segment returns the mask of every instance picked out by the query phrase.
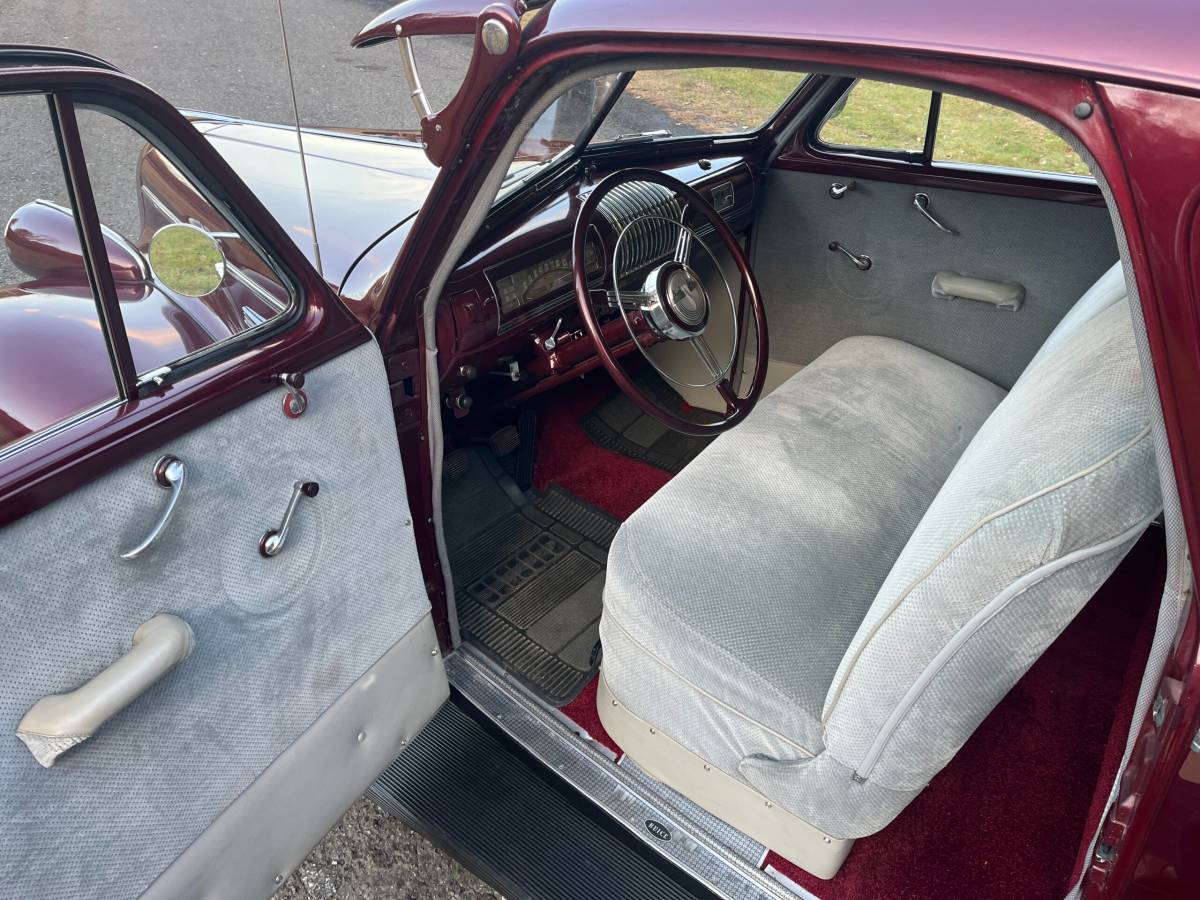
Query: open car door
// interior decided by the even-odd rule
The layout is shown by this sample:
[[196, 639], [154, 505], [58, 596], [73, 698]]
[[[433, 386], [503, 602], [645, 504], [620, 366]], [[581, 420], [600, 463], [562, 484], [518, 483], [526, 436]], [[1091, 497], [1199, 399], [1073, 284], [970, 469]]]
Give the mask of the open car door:
[[[449, 692], [415, 544], [384, 364], [373, 337], [347, 312], [295, 245], [200, 134], [168, 102], [97, 60], [61, 51], [0, 48], [0, 105], [7, 172], [0, 173], [0, 221], [8, 221], [0, 264], [0, 895], [7, 898], [267, 897], [438, 709]], [[120, 178], [103, 177], [105, 158], [133, 146]], [[122, 220], [121, 197], [134, 211]]]

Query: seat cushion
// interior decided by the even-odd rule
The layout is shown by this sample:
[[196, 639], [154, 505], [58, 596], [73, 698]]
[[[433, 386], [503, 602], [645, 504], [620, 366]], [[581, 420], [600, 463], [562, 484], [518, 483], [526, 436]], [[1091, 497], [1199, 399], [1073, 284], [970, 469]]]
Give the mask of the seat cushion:
[[868, 608], [908, 538], [971, 438], [1004, 396], [1004, 390], [946, 360], [900, 341], [858, 336], [840, 342], [775, 391], [737, 428], [719, 438], [621, 526], [610, 551], [601, 630], [605, 675], [610, 689], [631, 711], [731, 775], [746, 755], [801, 759], [822, 751], [820, 712], [829, 685]]
[[987, 715], [1106, 580], [1162, 507], [1147, 403], [1128, 304], [1122, 300], [1077, 320], [1046, 354], [1037, 357], [973, 439], [904, 548], [867, 613], [832, 680], [824, 708], [824, 751], [812, 760], [748, 756], [740, 766], [745, 780], [774, 801], [834, 837], [861, 837], [886, 826], [949, 761]]
[[1100, 309], [1032, 363], [967, 449], [908, 543], [862, 623], [830, 687], [824, 710], [828, 750], [859, 775], [896, 790], [921, 789], [949, 760], [987, 714], [1099, 588], [1162, 507], [1148, 406], [1127, 301]]

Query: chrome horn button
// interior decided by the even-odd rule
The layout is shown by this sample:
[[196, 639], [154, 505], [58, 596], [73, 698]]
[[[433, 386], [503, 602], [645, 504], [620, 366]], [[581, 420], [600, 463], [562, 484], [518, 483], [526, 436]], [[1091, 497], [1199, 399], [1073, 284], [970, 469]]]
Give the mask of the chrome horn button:
[[651, 298], [644, 311], [653, 327], [664, 337], [677, 340], [686, 340], [702, 334], [708, 323], [710, 308], [709, 295], [702, 281], [695, 271], [685, 263], [668, 261], [652, 271], [647, 278], [644, 291]]

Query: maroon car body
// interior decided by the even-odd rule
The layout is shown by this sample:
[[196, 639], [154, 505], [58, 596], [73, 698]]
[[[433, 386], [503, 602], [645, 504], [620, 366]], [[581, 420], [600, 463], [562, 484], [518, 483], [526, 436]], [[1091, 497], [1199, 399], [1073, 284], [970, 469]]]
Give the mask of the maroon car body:
[[[649, 56], [728, 63], [751, 58], [797, 69], [858, 72], [939, 82], [1032, 110], [1062, 125], [1093, 154], [1113, 193], [1106, 201], [1120, 217], [1137, 280], [1189, 543], [1200, 547], [1200, 419], [1192, 413], [1200, 386], [1200, 54], [1195, 53], [1195, 20], [1171, 0], [1141, 3], [1013, 1], [999, 15], [970, 10], [954, 0], [933, 0], [917, 7], [873, 0], [835, 5], [774, 0], [737, 5], [711, 0], [664, 0], [652, 3], [557, 0], [520, 28], [519, 11], [501, 2], [491, 7], [515, 36], [511, 51], [471, 68], [452, 106], [422, 123], [432, 163], [415, 136], [308, 131], [309, 162], [329, 169], [314, 181], [313, 201], [325, 284], [306, 285], [311, 301], [289, 336], [251, 347], [200, 378], [182, 378], [164, 391], [126, 398], [81, 429], [59, 431], [40, 443], [38, 452], [0, 460], [0, 526], [15, 519], [112, 466], [273, 386], [272, 374], [313, 364], [375, 332], [387, 364], [415, 522], [432, 522], [432, 478], [426, 442], [425, 395], [454, 397], [467, 381], [466, 372], [520, 352], [538, 381], [505, 399], [513, 403], [597, 366], [584, 336], [569, 354], [553, 360], [537, 341], [553, 323], [540, 323], [513, 335], [474, 340], [471, 328], [493, 315], [482, 274], [489, 253], [519, 255], [563, 235], [580, 201], [576, 193], [545, 205], [499, 245], [488, 237], [465, 254], [440, 310], [441, 384], [427, 384], [421, 360], [426, 346], [417, 301], [498, 154], [514, 120], [556, 74], [599, 58]], [[1193, 603], [1162, 679], [1164, 728], [1146, 717], [1108, 819], [1088, 822], [1118, 854], [1080, 860], [1084, 897], [1193, 897], [1200, 894], [1195, 857], [1200, 826], [1200, 777], [1191, 748], [1200, 728], [1200, 617]], [[19, 333], [29, 348], [63, 343], [94, 306], [69, 273], [80, 244], [47, 207], [33, 205], [14, 217], [5, 236], [13, 257], [34, 280], [0, 297], [0, 341]], [[197, 166], [217, 177], [237, 172], [253, 192], [236, 198], [245, 208], [273, 216], [263, 230], [294, 254], [313, 254], [302, 195], [273, 189], [263, 174], [294, 150], [294, 131], [197, 114], [191, 119], [210, 141]], [[224, 295], [190, 308], [147, 280], [133, 249], [106, 238], [117, 294], [133, 315], [133, 356], [150, 360], [138, 334], [171, 334], [164, 360], [188, 349], [198, 323], [228, 321], [248, 300]], [[1097, 203], [1096, 191], [922, 167], [839, 161], [837, 172], [909, 183]], [[22, 355], [7, 348], [0, 356], [0, 385], [14, 394], [0, 396], [0, 438], [63, 418], [54, 398], [88, 383], [77, 371], [48, 386], [22, 381]], [[474, 31], [480, 3], [458, 10], [430, 2], [426, 13], [412, 3], [383, 15], [360, 34], [360, 45], [392, 39], [399, 16], [412, 34]], [[51, 76], [60, 85], [102, 86], [170, 119], [164, 102], [107, 72], [67, 66]], [[431, 525], [417, 533], [426, 582], [447, 641], [444, 585]], [[771, 165], [818, 172], [832, 165], [797, 142]], [[53, 327], [27, 324], [5, 312], [31, 303], [63, 310]], [[174, 189], [149, 156], [143, 162], [143, 182], [167, 196]], [[760, 162], [748, 152], [723, 161], [757, 179]], [[163, 197], [176, 210], [190, 209], [187, 197]], [[668, 170], [688, 163], [665, 158], [652, 163]]]

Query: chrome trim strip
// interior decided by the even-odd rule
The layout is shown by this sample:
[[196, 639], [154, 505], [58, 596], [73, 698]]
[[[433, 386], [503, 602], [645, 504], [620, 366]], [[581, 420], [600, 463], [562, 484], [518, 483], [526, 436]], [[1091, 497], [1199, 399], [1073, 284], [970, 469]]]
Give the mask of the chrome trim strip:
[[[744, 860], [753, 848], [756, 863], [764, 848], [625, 762], [617, 765], [592, 742], [583, 738], [574, 723], [568, 724], [557, 712], [543, 705], [475, 648], [465, 643], [445, 659], [449, 682], [504, 731], [646, 845], [728, 900], [795, 900], [796, 895], [777, 879]], [[664, 823], [678, 838], [668, 841], [657, 840], [644, 827], [647, 818]], [[740, 839], [742, 857], [730, 842]]]
[[226, 272], [254, 293], [272, 308], [281, 313], [287, 309], [286, 305], [255, 281], [242, 269], [226, 260]]
[[[33, 446], [66, 430], [94, 416], [106, 411], [118, 408], [124, 402], [115, 396], [111, 399], [104, 401], [97, 405], [74, 414], [45, 428], [35, 431], [12, 443], [0, 448], [0, 462], [3, 462], [19, 452]], [[114, 394], [116, 389], [114, 380]]]

